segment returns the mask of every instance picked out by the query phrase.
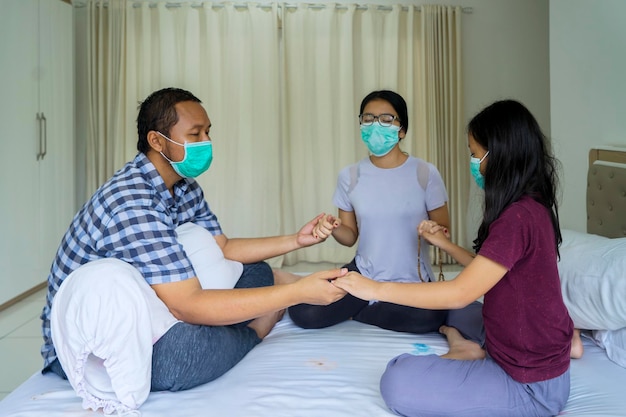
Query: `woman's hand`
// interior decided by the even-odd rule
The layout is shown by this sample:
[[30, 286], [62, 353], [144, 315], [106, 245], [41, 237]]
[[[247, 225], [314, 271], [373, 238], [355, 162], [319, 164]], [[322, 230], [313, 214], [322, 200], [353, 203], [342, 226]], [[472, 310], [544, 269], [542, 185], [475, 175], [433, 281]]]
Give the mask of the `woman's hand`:
[[419, 236], [423, 237], [430, 243], [435, 246], [440, 247], [446, 243], [450, 239], [450, 235], [447, 228], [438, 224], [431, 220], [423, 220], [419, 225], [417, 229]]
[[377, 299], [377, 291], [381, 283], [365, 277], [357, 272], [351, 271], [342, 277], [336, 278], [332, 282], [335, 286], [353, 295], [354, 296], [367, 301]]
[[307, 223], [300, 229], [296, 235], [296, 240], [298, 247], [307, 247], [324, 241], [324, 239], [321, 239], [314, 234], [314, 229], [320, 220], [324, 218], [326, 214], [322, 213]]
[[331, 235], [333, 230], [337, 228], [341, 225], [341, 219], [338, 218], [329, 214], [320, 218], [314, 228], [312, 233], [314, 237], [323, 240], [327, 239]]

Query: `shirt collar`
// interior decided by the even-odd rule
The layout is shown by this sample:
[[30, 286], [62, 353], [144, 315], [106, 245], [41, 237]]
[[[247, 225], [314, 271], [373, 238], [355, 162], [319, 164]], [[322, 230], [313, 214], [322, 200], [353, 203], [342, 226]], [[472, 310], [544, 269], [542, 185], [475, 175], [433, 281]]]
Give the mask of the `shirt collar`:
[[143, 176], [147, 178], [153, 185], [159, 195], [169, 208], [170, 207], [176, 204], [176, 200], [186, 192], [188, 188], [188, 179], [183, 179], [174, 184], [174, 193], [175, 197], [170, 193], [163, 179], [156, 168], [149, 159], [143, 152], [139, 152], [134, 159], [135, 166], [139, 169]]

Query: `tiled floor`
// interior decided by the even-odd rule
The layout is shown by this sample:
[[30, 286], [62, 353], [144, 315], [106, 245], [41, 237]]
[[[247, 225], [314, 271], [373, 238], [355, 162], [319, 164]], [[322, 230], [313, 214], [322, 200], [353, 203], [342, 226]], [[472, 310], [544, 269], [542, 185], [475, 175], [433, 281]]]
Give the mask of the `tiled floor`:
[[42, 359], [39, 352], [43, 341], [41, 334], [41, 321], [39, 317], [45, 302], [45, 290], [42, 290], [0, 312], [0, 357], [2, 361], [0, 376], [0, 400], [7, 396], [10, 392], [37, 371], [41, 369]]
[[[40, 370], [42, 365], [42, 360], [39, 352], [42, 344], [40, 314], [45, 301], [45, 290], [41, 290], [18, 303], [0, 312], [0, 357], [3, 363], [0, 369], [0, 401], [34, 373]], [[342, 266], [326, 263], [318, 263], [312, 264], [303, 262], [283, 269], [293, 272], [310, 272]], [[456, 271], [459, 267], [451, 266], [444, 269], [446, 271]]]

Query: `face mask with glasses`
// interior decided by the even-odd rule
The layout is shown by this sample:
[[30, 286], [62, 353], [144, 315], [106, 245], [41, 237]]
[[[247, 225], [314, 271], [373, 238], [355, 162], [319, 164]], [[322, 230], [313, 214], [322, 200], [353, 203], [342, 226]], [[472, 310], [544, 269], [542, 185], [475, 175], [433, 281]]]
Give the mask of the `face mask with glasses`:
[[394, 121], [398, 119], [396, 116], [389, 114], [374, 115], [370, 113], [359, 114], [361, 137], [371, 154], [378, 157], [388, 154], [399, 141], [399, 137], [398, 133], [402, 127], [393, 124]]

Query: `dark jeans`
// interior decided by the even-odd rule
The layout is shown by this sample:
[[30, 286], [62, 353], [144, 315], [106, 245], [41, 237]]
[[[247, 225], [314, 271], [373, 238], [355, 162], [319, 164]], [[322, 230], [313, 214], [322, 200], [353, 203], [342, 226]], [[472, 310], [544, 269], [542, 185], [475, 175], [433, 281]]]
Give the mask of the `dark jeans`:
[[[350, 319], [384, 328], [389, 330], [419, 334], [438, 331], [441, 325], [445, 324], [456, 328], [465, 338], [475, 341], [482, 346], [484, 342], [484, 330], [482, 318], [482, 303], [475, 302], [462, 309], [456, 310], [430, 310], [411, 307], [385, 302], [377, 302], [372, 304], [348, 294], [344, 298], [327, 306], [300, 304], [288, 308], [290, 318], [300, 327], [312, 329], [328, 327]], [[348, 264], [343, 267], [351, 271], [359, 272], [354, 259]]]
[[[246, 326], [249, 322], [226, 326], [212, 326], [194, 325], [182, 322], [178, 322], [167, 331], [153, 346], [151, 391], [173, 391], [185, 390], [211, 381], [222, 375], [234, 366], [255, 346], [261, 341], [254, 330]], [[249, 288], [273, 285], [273, 273], [268, 264], [264, 262], [245, 264], [242, 275], [234, 288]], [[67, 377], [57, 358], [53, 363], [43, 370], [43, 373], [53, 372], [67, 380]]]

